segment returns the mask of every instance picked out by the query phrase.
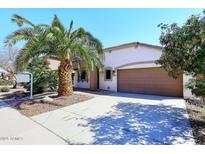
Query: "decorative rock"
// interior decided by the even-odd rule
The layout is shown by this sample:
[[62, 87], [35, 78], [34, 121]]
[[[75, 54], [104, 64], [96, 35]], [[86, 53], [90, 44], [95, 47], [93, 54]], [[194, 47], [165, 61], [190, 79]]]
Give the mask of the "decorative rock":
[[41, 101], [44, 103], [49, 103], [53, 102], [54, 99], [51, 98], [47, 96], [45, 96]]
[[21, 98], [26, 96], [26, 94], [22, 91], [16, 91], [18, 92], [14, 92], [14, 94], [16, 97], [20, 97]]

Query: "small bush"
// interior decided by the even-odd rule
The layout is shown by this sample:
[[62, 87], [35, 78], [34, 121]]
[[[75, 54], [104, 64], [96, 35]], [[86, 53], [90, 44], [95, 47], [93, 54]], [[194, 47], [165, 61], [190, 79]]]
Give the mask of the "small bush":
[[190, 79], [187, 85], [186, 84], [187, 88], [191, 89], [192, 94], [193, 94], [198, 97], [201, 97], [204, 102], [205, 98], [205, 79], [203, 78], [199, 78], [201, 79]]
[[15, 81], [10, 80], [0, 79], [0, 85], [4, 85], [2, 86], [7, 85], [13, 85], [13, 82]]
[[0, 92], [9, 92], [11, 90], [7, 87], [2, 87], [1, 89], [0, 87]]
[[[36, 93], [41, 93], [51, 91], [55, 91], [57, 90], [58, 82], [58, 76], [57, 71], [51, 70], [45, 63], [45, 61], [46, 60], [38, 58], [40, 59], [36, 59], [31, 62], [28, 69], [33, 75], [33, 92]], [[27, 82], [25, 85], [24, 83], [24, 89], [25, 87], [28, 91], [30, 90], [30, 86]]]

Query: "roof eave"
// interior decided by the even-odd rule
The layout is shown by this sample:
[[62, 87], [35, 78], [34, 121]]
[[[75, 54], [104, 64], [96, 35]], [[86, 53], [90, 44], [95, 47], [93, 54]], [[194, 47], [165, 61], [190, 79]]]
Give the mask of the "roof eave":
[[161, 46], [153, 45], [145, 43], [137, 42], [130, 42], [132, 43], [128, 43], [115, 46], [103, 49], [105, 50], [103, 51], [107, 51], [120, 49], [130, 47], [137, 47], [139, 45], [150, 47], [159, 49], [163, 49], [162, 48]]

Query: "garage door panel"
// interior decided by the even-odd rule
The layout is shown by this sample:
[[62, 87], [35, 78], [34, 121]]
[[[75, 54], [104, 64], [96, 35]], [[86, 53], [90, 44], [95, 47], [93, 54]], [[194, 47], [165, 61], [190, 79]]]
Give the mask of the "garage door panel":
[[157, 95], [174, 96], [182, 96], [183, 94], [183, 82], [182, 75], [177, 79], [176, 80], [168, 76], [167, 72], [161, 68], [145, 68], [141, 69], [136, 69], [118, 70], [117, 77], [118, 91], [123, 92], [132, 92], [136, 93], [153, 94]]

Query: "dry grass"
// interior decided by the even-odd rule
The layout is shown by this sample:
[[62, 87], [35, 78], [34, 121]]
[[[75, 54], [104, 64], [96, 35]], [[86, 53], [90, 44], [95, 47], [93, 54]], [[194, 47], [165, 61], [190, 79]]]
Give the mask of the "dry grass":
[[187, 110], [189, 115], [189, 117], [191, 124], [193, 132], [194, 137], [196, 144], [200, 144], [205, 145], [205, 103], [202, 102], [197, 100], [187, 100], [186, 103]]

